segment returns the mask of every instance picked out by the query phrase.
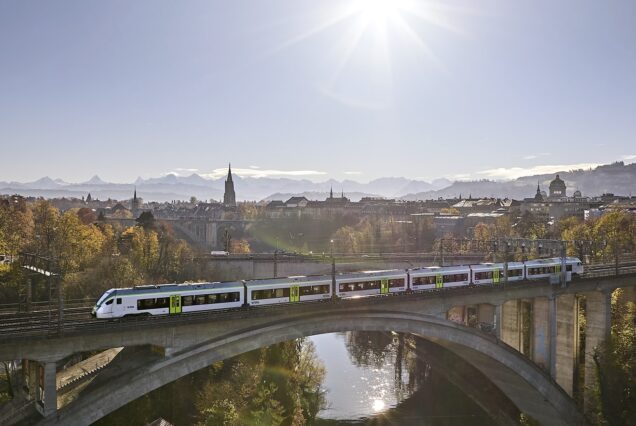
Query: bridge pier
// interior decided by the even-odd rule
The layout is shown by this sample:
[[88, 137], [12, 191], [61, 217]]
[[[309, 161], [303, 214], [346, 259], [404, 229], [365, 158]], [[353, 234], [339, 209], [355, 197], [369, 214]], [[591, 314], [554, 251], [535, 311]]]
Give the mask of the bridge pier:
[[502, 336], [502, 314], [503, 308], [501, 303], [495, 305], [494, 314], [494, 332], [497, 339], [501, 340]]
[[510, 300], [503, 303], [501, 307], [501, 340], [518, 351], [520, 351], [521, 346], [520, 313], [519, 304], [520, 306], [520, 300]]
[[40, 414], [45, 417], [54, 415], [57, 411], [57, 390], [56, 381], [57, 367], [55, 361], [48, 361], [42, 362], [31, 360], [24, 360], [22, 364], [24, 389], [27, 400], [35, 400], [35, 407]]
[[553, 376], [559, 385], [571, 396], [573, 396], [574, 388], [574, 378], [578, 336], [578, 305], [575, 295], [571, 294], [567, 294], [556, 297], [556, 350], [551, 351], [555, 354], [555, 375]]
[[545, 370], [549, 370], [550, 362], [550, 337], [549, 314], [549, 299], [545, 297], [533, 298], [532, 313], [533, 320], [532, 333], [532, 353], [531, 358], [536, 364]]
[[584, 405], [584, 411], [587, 414], [594, 410], [597, 402], [595, 391], [598, 381], [597, 373], [595, 363], [593, 358], [595, 349], [610, 337], [611, 329], [611, 292], [603, 292], [597, 291], [584, 294], [586, 299], [586, 325], [585, 346]]
[[56, 376], [56, 362], [46, 361], [42, 367], [43, 371], [43, 393], [39, 402], [40, 402], [42, 408], [41, 412], [45, 418], [54, 415], [57, 410], [57, 399]]

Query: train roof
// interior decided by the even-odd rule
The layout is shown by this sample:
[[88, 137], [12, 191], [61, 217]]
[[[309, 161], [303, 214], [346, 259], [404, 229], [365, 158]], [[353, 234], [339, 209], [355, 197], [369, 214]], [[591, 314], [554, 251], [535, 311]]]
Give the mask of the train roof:
[[280, 278], [261, 279], [253, 280], [245, 280], [245, 286], [247, 287], [268, 286], [282, 284], [306, 283], [323, 282], [331, 282], [331, 276], [323, 275], [315, 276], [296, 276]]
[[[525, 261], [526, 265], [540, 265], [560, 263], [562, 261], [560, 257], [554, 257], [556, 258], [537, 259]], [[566, 262], [572, 263], [581, 262], [579, 258], [573, 257], [566, 257]]]
[[411, 269], [411, 272], [416, 274], [423, 273], [429, 273], [464, 272], [469, 270], [471, 266], [465, 265], [461, 265], [457, 266], [446, 266], [442, 267], [436, 266], [416, 268]]
[[388, 270], [368, 271], [364, 271], [352, 273], [348, 273], [342, 274], [336, 276], [336, 280], [350, 279], [369, 278], [381, 277], [402, 276], [406, 276], [406, 270], [396, 269], [394, 270]]
[[112, 289], [114, 294], [121, 295], [137, 295], [161, 293], [181, 292], [185, 291], [213, 289], [242, 289], [243, 285], [241, 281], [235, 281], [231, 282], [214, 282], [192, 283], [186, 283], [178, 284], [174, 283], [170, 284], [152, 285], [148, 285], [138, 286], [131, 288]]
[[[471, 269], [474, 270], [487, 270], [495, 268], [495, 267], [504, 269], [504, 263], [481, 263], [483, 264], [471, 265]], [[525, 264], [522, 262], [508, 262], [508, 268], [522, 268]]]

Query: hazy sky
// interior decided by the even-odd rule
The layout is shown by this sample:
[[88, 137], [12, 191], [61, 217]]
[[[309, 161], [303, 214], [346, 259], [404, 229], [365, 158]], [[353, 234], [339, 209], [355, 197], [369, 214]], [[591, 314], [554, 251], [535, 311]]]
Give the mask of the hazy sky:
[[539, 166], [596, 164], [619, 160], [636, 161], [636, 0], [430, 1], [384, 0], [70, 1], [1, 0], [0, 5], [0, 180], [33, 180], [45, 175], [83, 182], [96, 173], [106, 180], [120, 182], [167, 173], [212, 173], [230, 162], [242, 174], [304, 177], [316, 180], [352, 178], [363, 182], [383, 175], [428, 179], [439, 177], [505, 178], [552, 168]]

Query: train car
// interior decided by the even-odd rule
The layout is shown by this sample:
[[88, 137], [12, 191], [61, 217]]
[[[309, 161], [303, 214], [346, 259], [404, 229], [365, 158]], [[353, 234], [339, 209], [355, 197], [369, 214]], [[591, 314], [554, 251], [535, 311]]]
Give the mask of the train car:
[[[526, 270], [526, 278], [530, 280], [535, 279], [542, 279], [561, 274], [562, 258], [548, 258], [546, 259], [538, 259], [525, 262]], [[566, 267], [566, 280], [571, 281], [573, 275], [578, 275], [583, 273], [583, 267], [582, 263], [578, 258], [572, 257], [568, 257], [565, 259]]]
[[457, 287], [470, 285], [471, 273], [469, 266], [450, 266], [446, 267], [431, 267], [411, 269], [409, 273], [410, 281], [409, 285], [411, 290], [422, 290], [439, 289], [449, 287]]
[[137, 286], [133, 288], [110, 289], [101, 296], [92, 311], [92, 315], [98, 318], [118, 318], [130, 315], [171, 315], [192, 312], [233, 308], [242, 306], [244, 302], [244, 288], [242, 282], [232, 282], [217, 283], [173, 284]]
[[[561, 258], [547, 258], [545, 259], [537, 259], [525, 262], [526, 270], [526, 278], [529, 280], [550, 278], [551, 276], [555, 276], [561, 274], [561, 264], [562, 266]], [[572, 264], [568, 262], [566, 257], [566, 270], [567, 272], [566, 277], [567, 281], [571, 281]]]
[[332, 294], [332, 278], [329, 276], [297, 276], [295, 277], [266, 279], [264, 280], [250, 280], [245, 282], [246, 294], [246, 300], [248, 305], [261, 305], [318, 300], [327, 300], [331, 298]]
[[[498, 284], [505, 281], [505, 267], [504, 263], [484, 263], [471, 266], [472, 279], [472, 283], [476, 285], [494, 284]], [[508, 262], [508, 282], [520, 281], [524, 279], [524, 262]]]
[[572, 276], [578, 276], [584, 273], [584, 269], [582, 261], [578, 258], [574, 257], [567, 257], [566, 260], [567, 268], [572, 271], [570, 271]]
[[407, 290], [408, 280], [408, 275], [406, 271], [402, 270], [384, 270], [382, 271], [367, 271], [358, 273], [344, 274], [336, 276], [336, 292], [339, 298], [347, 298], [377, 295], [403, 292]]

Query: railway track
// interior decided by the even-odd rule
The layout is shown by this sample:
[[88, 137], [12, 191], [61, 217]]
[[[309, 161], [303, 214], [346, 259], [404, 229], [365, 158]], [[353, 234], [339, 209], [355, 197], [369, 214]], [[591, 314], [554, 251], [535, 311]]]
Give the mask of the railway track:
[[[305, 302], [286, 305], [275, 305], [223, 310], [188, 313], [183, 313], [177, 316], [142, 316], [112, 320], [103, 320], [90, 317], [93, 302], [87, 306], [80, 306], [68, 307], [63, 310], [63, 324], [58, 324], [58, 309], [48, 310], [41, 309], [30, 312], [0, 312], [0, 342], [5, 338], [21, 338], [57, 336], [60, 331], [64, 334], [75, 334], [101, 331], [114, 328], [123, 329], [158, 325], [167, 326], [189, 322], [207, 321], [213, 319], [241, 318], [245, 315], [269, 315], [272, 311], [287, 310], [302, 310], [305, 303], [330, 303], [328, 302]], [[499, 291], [498, 287], [484, 286], [465, 287], [396, 294], [385, 297], [425, 297], [433, 292], [452, 292], [456, 295], [463, 293], [470, 294], [476, 291]], [[581, 279], [611, 276], [615, 276], [615, 264], [598, 264], [589, 266]], [[619, 275], [636, 274], [636, 261], [623, 264], [619, 267]], [[512, 287], [532, 287], [532, 282], [526, 281], [508, 284]], [[382, 298], [366, 298], [361, 303], [381, 303]], [[355, 300], [341, 300], [337, 303], [360, 303], [360, 299]]]

